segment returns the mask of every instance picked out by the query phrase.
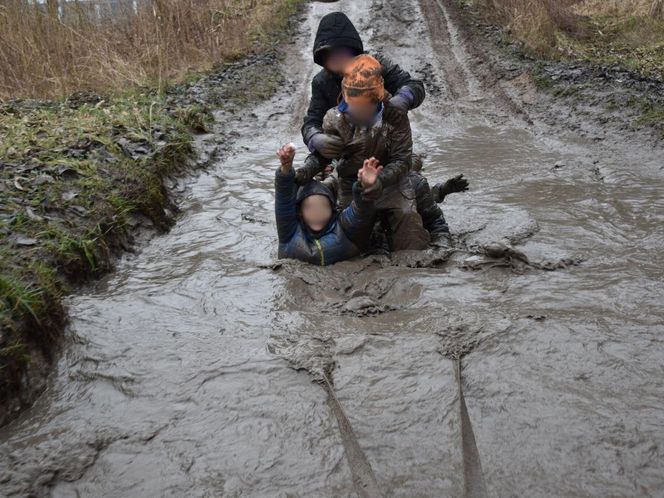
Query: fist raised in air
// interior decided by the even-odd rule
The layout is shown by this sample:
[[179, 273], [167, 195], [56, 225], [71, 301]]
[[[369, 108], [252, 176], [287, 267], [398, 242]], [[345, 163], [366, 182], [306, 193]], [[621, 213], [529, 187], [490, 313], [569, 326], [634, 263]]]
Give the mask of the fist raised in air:
[[277, 155], [280, 159], [282, 172], [290, 171], [292, 167], [293, 162], [295, 155], [296, 149], [294, 143], [289, 143], [281, 146], [277, 151]]

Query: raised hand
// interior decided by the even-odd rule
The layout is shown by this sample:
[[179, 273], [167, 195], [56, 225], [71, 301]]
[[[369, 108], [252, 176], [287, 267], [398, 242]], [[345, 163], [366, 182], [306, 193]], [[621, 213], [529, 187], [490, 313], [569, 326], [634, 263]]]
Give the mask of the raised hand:
[[383, 170], [383, 166], [381, 166], [379, 160], [373, 157], [364, 161], [363, 166], [358, 172], [358, 179], [360, 180], [362, 187], [366, 189], [371, 187], [375, 185], [378, 180], [379, 173]]
[[440, 183], [435, 185], [430, 189], [435, 203], [439, 203], [443, 202], [446, 196], [452, 193], [468, 191], [469, 187], [469, 181], [463, 177], [463, 173], [448, 180], [444, 183]]
[[292, 142], [281, 146], [277, 151], [277, 156], [279, 157], [281, 164], [281, 171], [284, 173], [290, 171], [292, 167], [295, 154], [295, 146]]
[[467, 179], [465, 179], [463, 173], [446, 181], [443, 187], [443, 191], [447, 194], [468, 191], [469, 189], [469, 183]]

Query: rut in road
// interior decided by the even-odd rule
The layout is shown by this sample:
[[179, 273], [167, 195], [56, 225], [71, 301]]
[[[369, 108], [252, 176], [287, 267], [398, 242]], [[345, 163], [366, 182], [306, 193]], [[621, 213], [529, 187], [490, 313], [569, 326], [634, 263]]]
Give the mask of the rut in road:
[[[154, 239], [138, 254], [121, 262], [113, 275], [70, 299], [69, 343], [42, 399], [19, 419], [0, 431], [0, 485], [7, 496], [352, 496], [357, 493], [337, 419], [327, 402], [331, 392], [342, 408], [369, 483], [388, 497], [461, 496], [473, 478], [464, 479], [459, 390], [461, 386], [489, 496], [655, 496], [664, 486], [663, 379], [660, 360], [664, 267], [664, 211], [662, 169], [657, 154], [630, 136], [609, 141], [589, 140], [525, 114], [502, 85], [490, 85], [455, 18], [454, 2], [442, 0], [443, 11], [430, 0], [350, 2], [310, 4], [300, 35], [286, 50], [284, 87], [273, 99], [245, 113], [219, 115], [221, 125], [238, 133], [233, 153], [190, 182], [179, 222], [170, 233]], [[299, 140], [298, 126], [314, 70], [310, 52], [313, 32], [321, 15], [343, 9], [356, 24], [370, 49], [382, 51], [427, 81], [429, 97], [411, 116], [416, 152], [426, 154], [425, 173], [434, 182], [462, 172], [472, 181], [470, 193], [450, 197], [443, 207], [459, 247], [454, 254], [427, 252], [361, 259], [323, 268], [276, 260], [276, 234], [273, 219], [274, 152], [281, 143]], [[463, 379], [457, 380], [450, 352], [463, 348]], [[328, 392], [311, 378], [333, 365]]]

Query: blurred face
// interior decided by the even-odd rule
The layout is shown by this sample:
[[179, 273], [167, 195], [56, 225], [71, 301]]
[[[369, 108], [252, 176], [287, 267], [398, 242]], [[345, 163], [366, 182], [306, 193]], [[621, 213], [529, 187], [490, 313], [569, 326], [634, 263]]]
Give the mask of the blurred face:
[[353, 122], [359, 125], [366, 125], [373, 124], [378, 108], [378, 103], [363, 103], [361, 104], [355, 103], [353, 104], [348, 104], [348, 112]]
[[324, 229], [329, 222], [332, 216], [332, 208], [330, 204], [330, 200], [324, 195], [312, 195], [307, 197], [302, 201], [301, 208], [301, 215], [304, 222], [310, 230], [317, 232]]
[[327, 56], [325, 60], [325, 68], [329, 71], [336, 74], [341, 75], [349, 61], [355, 57], [355, 52], [351, 49], [342, 47], [340, 48], [332, 49]]

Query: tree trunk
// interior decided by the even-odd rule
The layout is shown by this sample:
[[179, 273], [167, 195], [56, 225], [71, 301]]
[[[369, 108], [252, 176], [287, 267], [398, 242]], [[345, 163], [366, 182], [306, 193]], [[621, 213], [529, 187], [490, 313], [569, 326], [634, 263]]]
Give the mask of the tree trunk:
[[664, 11], [664, 0], [653, 0], [653, 3], [650, 9], [650, 16], [653, 18], [661, 18]]

